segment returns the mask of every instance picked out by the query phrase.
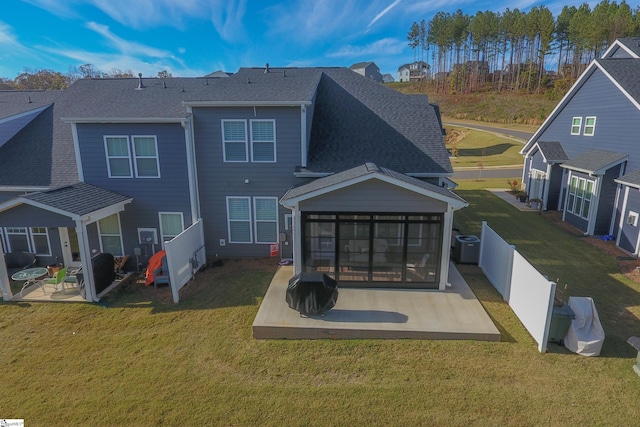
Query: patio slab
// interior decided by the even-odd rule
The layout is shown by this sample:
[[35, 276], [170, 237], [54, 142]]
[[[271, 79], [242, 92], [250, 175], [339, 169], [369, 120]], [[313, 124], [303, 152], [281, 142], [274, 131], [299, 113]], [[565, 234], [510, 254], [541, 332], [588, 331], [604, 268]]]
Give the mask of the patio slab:
[[286, 290], [289, 280], [293, 275], [293, 266], [281, 266], [274, 276], [253, 323], [253, 336], [257, 339], [317, 339], [321, 338], [342, 339], [374, 338], [395, 339], [430, 339], [500, 341], [501, 335], [482, 306], [452, 263], [449, 274], [450, 287], [445, 291], [397, 289], [378, 289], [340, 288], [336, 306], [322, 316], [305, 316], [290, 308], [286, 301]]

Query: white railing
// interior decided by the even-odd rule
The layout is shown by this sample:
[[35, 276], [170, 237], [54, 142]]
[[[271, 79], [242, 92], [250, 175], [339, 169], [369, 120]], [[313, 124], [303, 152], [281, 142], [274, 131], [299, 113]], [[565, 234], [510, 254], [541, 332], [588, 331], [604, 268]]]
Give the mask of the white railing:
[[479, 265], [487, 277], [509, 305], [521, 322], [536, 341], [540, 352], [544, 353], [546, 350], [556, 288], [556, 284], [550, 281], [543, 275], [520, 254], [516, 251], [514, 246], [507, 243], [483, 221]]
[[174, 303], [179, 303], [179, 291], [195, 274], [206, 262], [205, 253], [204, 236], [202, 220], [200, 219], [171, 240], [165, 243], [166, 257]]

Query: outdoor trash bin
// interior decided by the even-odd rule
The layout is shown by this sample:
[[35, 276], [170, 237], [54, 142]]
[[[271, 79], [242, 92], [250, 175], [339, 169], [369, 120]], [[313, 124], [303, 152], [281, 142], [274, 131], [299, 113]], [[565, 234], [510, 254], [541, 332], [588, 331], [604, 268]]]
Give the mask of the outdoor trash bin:
[[291, 278], [286, 293], [286, 300], [290, 308], [306, 315], [321, 315], [335, 306], [338, 296], [338, 291], [337, 282], [325, 274], [316, 272], [301, 273]]
[[550, 324], [548, 341], [551, 341], [559, 343], [563, 342], [568, 331], [572, 321], [575, 317], [573, 310], [566, 304], [558, 306], [554, 305]]

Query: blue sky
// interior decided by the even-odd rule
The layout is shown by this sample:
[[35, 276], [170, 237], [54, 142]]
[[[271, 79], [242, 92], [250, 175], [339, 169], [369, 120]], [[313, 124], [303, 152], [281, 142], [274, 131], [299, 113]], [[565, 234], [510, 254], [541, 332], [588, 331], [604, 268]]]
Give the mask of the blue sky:
[[[469, 0], [150, 0], [3, 0], [0, 17], [0, 77], [13, 79], [26, 68], [33, 70], [45, 68], [65, 73], [72, 67], [90, 63], [101, 71], [110, 72], [113, 68], [154, 77], [160, 70], [168, 70], [175, 76], [199, 76], [218, 70], [235, 72], [239, 67], [262, 66], [267, 62], [272, 66], [348, 66], [356, 62], [375, 61], [383, 73], [391, 73], [395, 79], [399, 65], [413, 61], [413, 52], [407, 45], [406, 35], [413, 21], [430, 20], [437, 11], [452, 12], [459, 9], [472, 16], [479, 10], [503, 11], [508, 7], [526, 11], [533, 6], [546, 5], [556, 17], [566, 3], [578, 5], [584, 2], [511, 0], [475, 1]], [[639, 1], [626, 1], [634, 10]], [[588, 1], [592, 7], [599, 2]]]

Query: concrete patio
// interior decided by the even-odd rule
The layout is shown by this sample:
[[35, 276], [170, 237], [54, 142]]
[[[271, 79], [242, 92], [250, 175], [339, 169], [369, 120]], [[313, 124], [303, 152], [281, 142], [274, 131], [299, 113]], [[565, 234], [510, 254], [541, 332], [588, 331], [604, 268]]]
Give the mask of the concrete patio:
[[317, 339], [321, 338], [342, 339], [374, 338], [395, 339], [426, 339], [499, 341], [502, 337], [482, 306], [452, 263], [449, 272], [450, 287], [445, 291], [389, 289], [340, 288], [337, 305], [323, 316], [307, 317], [289, 307], [285, 298], [289, 279], [293, 276], [293, 266], [281, 266], [274, 276], [253, 323], [253, 337], [259, 339]]

